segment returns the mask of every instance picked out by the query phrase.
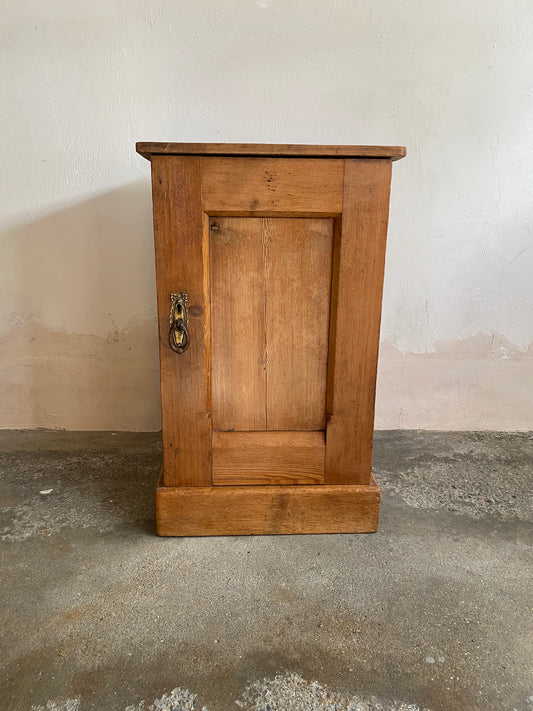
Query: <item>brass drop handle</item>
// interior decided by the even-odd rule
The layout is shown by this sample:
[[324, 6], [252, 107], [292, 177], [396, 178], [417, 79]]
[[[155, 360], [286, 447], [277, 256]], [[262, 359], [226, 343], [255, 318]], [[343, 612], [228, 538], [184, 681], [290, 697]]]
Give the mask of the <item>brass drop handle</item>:
[[171, 302], [170, 313], [169, 345], [173, 351], [179, 354], [183, 353], [189, 346], [187, 303], [188, 297], [186, 293], [180, 292], [178, 293], [171, 293], [170, 298]]

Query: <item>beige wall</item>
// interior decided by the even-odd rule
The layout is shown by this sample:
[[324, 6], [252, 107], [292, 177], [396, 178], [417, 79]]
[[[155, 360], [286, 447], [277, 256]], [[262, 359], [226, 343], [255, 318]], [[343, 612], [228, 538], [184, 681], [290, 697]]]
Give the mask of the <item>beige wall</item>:
[[530, 244], [533, 219], [533, 73], [533, 27], [530, 0], [489, 0], [392, 3], [388, 0], [243, 0], [178, 3], [151, 0], [42, 2], [9, 3], [0, 20], [0, 133], [2, 144], [0, 175], [0, 427], [156, 430], [160, 426], [154, 271], [148, 163], [133, 152], [136, 140], [406, 144], [409, 158], [394, 164], [377, 404], [376, 426], [457, 429], [533, 429], [533, 251]]

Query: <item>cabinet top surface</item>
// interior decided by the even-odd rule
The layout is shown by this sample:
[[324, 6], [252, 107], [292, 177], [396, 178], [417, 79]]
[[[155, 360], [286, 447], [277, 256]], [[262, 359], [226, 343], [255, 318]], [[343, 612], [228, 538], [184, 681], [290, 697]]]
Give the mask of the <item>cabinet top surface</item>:
[[406, 148], [402, 146], [374, 146], [340, 145], [257, 144], [223, 143], [166, 143], [138, 142], [135, 147], [138, 153], [149, 160], [155, 155], [249, 156], [262, 157], [306, 157], [329, 158], [376, 158], [396, 160], [403, 158], [406, 154]]

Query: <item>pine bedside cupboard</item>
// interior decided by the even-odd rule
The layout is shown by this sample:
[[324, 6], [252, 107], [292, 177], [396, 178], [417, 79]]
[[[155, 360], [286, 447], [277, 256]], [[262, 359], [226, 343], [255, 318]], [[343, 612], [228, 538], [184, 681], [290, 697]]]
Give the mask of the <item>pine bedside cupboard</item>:
[[378, 530], [380, 490], [371, 472], [375, 390], [385, 252], [392, 162], [406, 155], [404, 147], [153, 143], [138, 143], [137, 152], [151, 161], [162, 397], [163, 468], [156, 494], [157, 533], [172, 536], [369, 532]]

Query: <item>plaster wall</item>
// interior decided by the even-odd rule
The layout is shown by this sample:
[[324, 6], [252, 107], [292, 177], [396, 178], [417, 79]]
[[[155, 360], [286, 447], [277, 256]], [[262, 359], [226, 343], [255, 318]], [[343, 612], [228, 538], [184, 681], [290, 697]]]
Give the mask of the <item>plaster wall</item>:
[[159, 429], [159, 390], [149, 164], [133, 152], [136, 140], [400, 144], [408, 146], [408, 158], [394, 164], [376, 415], [377, 428], [480, 429], [533, 429], [533, 251], [530, 244], [533, 213], [533, 17], [530, 0], [502, 3], [498, 0], [438, 0], [395, 2], [388, 0], [198, 0], [193, 3], [156, 1], [4, 0], [0, 14], [0, 234], [0, 427], [141, 430]]

